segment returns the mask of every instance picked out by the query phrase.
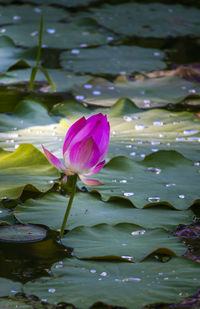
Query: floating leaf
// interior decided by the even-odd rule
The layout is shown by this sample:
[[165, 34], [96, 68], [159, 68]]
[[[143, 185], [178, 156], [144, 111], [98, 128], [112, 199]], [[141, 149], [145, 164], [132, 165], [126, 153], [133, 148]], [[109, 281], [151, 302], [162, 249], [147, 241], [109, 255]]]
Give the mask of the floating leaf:
[[[99, 106], [111, 107], [118, 99], [126, 97], [134, 101], [139, 108], [160, 107], [165, 107], [169, 104], [173, 104], [180, 103], [187, 99], [188, 103], [190, 102], [189, 99], [193, 97], [199, 98], [200, 88], [199, 83], [195, 82], [190, 82], [180, 78], [176, 76], [168, 76], [159, 78], [130, 81], [125, 78], [121, 79], [117, 79], [114, 84], [103, 79], [95, 78], [88, 83], [92, 85], [92, 87], [88, 89], [83, 86], [79, 88], [80, 87], [75, 87], [73, 92], [76, 96], [80, 95], [84, 96], [84, 101]], [[197, 104], [199, 104], [199, 100], [198, 100]]]
[[[150, 153], [160, 150], [170, 150], [174, 149], [190, 159], [198, 162], [199, 158], [199, 119], [193, 114], [189, 112], [170, 112], [165, 110], [157, 109], [144, 111], [137, 108], [134, 103], [127, 99], [120, 99], [110, 110], [102, 109], [94, 110], [107, 114], [111, 125], [111, 141], [107, 157], [111, 158], [118, 155], [123, 155], [136, 160], [141, 160]], [[0, 115], [0, 128], [5, 132], [1, 134], [1, 141], [0, 145], [7, 150], [13, 150], [20, 144], [26, 142], [30, 142], [41, 150], [41, 144], [45, 144], [48, 149], [60, 157], [62, 157], [62, 146], [66, 132], [70, 125], [85, 114], [86, 118], [95, 112], [90, 108], [84, 107], [82, 104], [75, 101], [66, 101], [54, 107], [52, 111], [52, 117], [49, 117], [46, 109], [36, 101], [27, 100], [18, 104], [13, 115]], [[7, 131], [15, 128], [15, 132]]]
[[112, 5], [106, 4], [99, 8], [92, 8], [92, 17], [97, 19], [100, 24], [118, 33], [130, 36], [150, 38], [157, 38], [176, 37], [190, 35], [195, 36], [199, 36], [200, 26], [200, 10], [191, 7], [179, 5], [155, 3], [144, 4], [136, 3], [124, 3], [119, 5]]
[[53, 185], [52, 180], [59, 178], [59, 172], [52, 166], [48, 162], [43, 154], [30, 144], [21, 144], [18, 148], [14, 153], [7, 152], [1, 149], [0, 156], [0, 181], [1, 185], [0, 192], [0, 198], [9, 198], [13, 199], [20, 196], [25, 187], [29, 186], [28, 187], [33, 190], [44, 192], [50, 189]]
[[[0, 24], [3, 25], [8, 24], [12, 24], [16, 27], [18, 25], [35, 23], [35, 34], [31, 35], [33, 36], [37, 36], [41, 13], [43, 13], [45, 22], [46, 21], [51, 22], [59, 21], [60, 20], [69, 18], [69, 13], [61, 8], [57, 8], [49, 6], [41, 6], [38, 8], [33, 7], [35, 6], [25, 5], [7, 5], [5, 6], [1, 6], [0, 9], [1, 15], [1, 19]], [[3, 26], [3, 27], [7, 29], [7, 26]], [[7, 31], [3, 32], [3, 33], [7, 34]]]
[[14, 216], [12, 211], [6, 208], [1, 204], [0, 205], [0, 224], [14, 224], [15, 221]]
[[98, 178], [106, 185], [98, 187], [88, 188], [90, 191], [97, 190], [101, 195], [103, 200], [106, 201], [115, 196], [120, 196], [128, 199], [138, 208], [142, 208], [150, 204], [166, 204], [171, 205], [175, 208], [181, 210], [189, 208], [194, 202], [200, 200], [199, 189], [199, 178], [200, 176], [193, 162], [174, 151], [160, 151], [148, 155], [143, 161], [138, 162], [122, 157], [117, 157], [113, 159], [98, 174]]
[[137, 160], [141, 160], [147, 155], [152, 152], [156, 152], [159, 150], [176, 150], [188, 158], [197, 161], [199, 160], [199, 143], [200, 139], [199, 120], [194, 114], [185, 111], [179, 112], [171, 112], [163, 109], [143, 110], [139, 110], [134, 103], [127, 99], [120, 99], [112, 106], [108, 115], [111, 123], [111, 137], [110, 152], [112, 156], [121, 154]]
[[[194, 215], [191, 210], [181, 211], [176, 211], [162, 205], [143, 209], [137, 209], [132, 207], [123, 200], [119, 199], [115, 201], [106, 203], [101, 201], [99, 198], [87, 193], [76, 193], [72, 209], [68, 221], [67, 229], [72, 229], [79, 226], [91, 226], [103, 223], [114, 225], [125, 222], [134, 224], [146, 229], [161, 228], [168, 230], [174, 230], [178, 224], [190, 224]], [[35, 200], [31, 199], [27, 200], [23, 205], [18, 205], [15, 209], [15, 215], [17, 219], [23, 223], [46, 224], [52, 229], [59, 229], [63, 218], [68, 201], [68, 197], [65, 197], [57, 193], [48, 193], [40, 199]]]
[[[76, 85], [81, 85], [88, 81], [91, 77], [87, 75], [81, 76], [77, 76], [66, 71], [53, 69], [48, 69], [47, 71], [55, 85], [57, 93], [58, 92], [65, 92], [69, 91]], [[0, 83], [3, 84], [8, 84], [28, 83], [30, 79], [31, 71], [31, 69], [19, 69], [21, 70], [16, 70], [10, 71], [5, 73], [0, 76]], [[51, 86], [49, 85], [48, 84], [44, 74], [40, 71], [39, 70], [36, 76], [36, 81], [41, 83], [41, 91], [46, 92], [51, 91]], [[42, 85], [43, 82], [44, 85]]]
[[[15, 131], [18, 129], [41, 125], [52, 124], [54, 123], [53, 119], [48, 115], [48, 112], [46, 108], [41, 104], [35, 101], [27, 100], [20, 102], [16, 107], [12, 116], [5, 114], [1, 114], [0, 117], [0, 130], [2, 131], [9, 130], [7, 129], [13, 130], [15, 127]], [[13, 134], [13, 138], [16, 134], [17, 135], [14, 131]]]
[[[102, 29], [97, 29], [96, 24], [91, 26], [91, 22], [84, 22], [80, 25], [76, 23], [70, 23], [46, 22], [44, 23], [43, 40], [43, 47], [53, 48], [68, 49], [76, 49], [75, 53], [79, 52], [78, 48], [103, 44], [107, 44], [107, 37], [110, 36], [110, 32]], [[6, 35], [12, 38], [17, 45], [29, 47], [37, 46], [38, 42], [38, 23], [30, 22], [25, 28], [25, 24], [9, 25], [3, 28], [1, 26], [0, 31], [5, 28], [6, 30]], [[74, 50], [71, 51], [74, 53]]]
[[[32, 53], [30, 52], [24, 52], [24, 50], [16, 47], [12, 40], [5, 36], [0, 36], [0, 55], [1, 59], [0, 70], [1, 73], [7, 71], [10, 67], [18, 64], [24, 66], [28, 67], [34, 64], [34, 58], [32, 58]], [[0, 78], [0, 82], [1, 84], [1, 80]]]
[[21, 292], [21, 288], [22, 286], [19, 282], [15, 282], [4, 278], [0, 277], [0, 286], [1, 284], [0, 297], [2, 297], [12, 295], [12, 293], [14, 293]]
[[[131, 100], [121, 98], [109, 110], [103, 108], [96, 110], [107, 114], [111, 125], [111, 140], [108, 152], [108, 159], [118, 155], [123, 155], [138, 160], [142, 160], [147, 154], [161, 150], [175, 150], [192, 160], [199, 161], [199, 143], [200, 139], [199, 120], [194, 114], [185, 111], [181, 112], [172, 112], [161, 109], [145, 110], [140, 110]], [[63, 102], [62, 104], [58, 104], [52, 111], [56, 116], [65, 117], [67, 122], [69, 118], [74, 122], [83, 115], [87, 117], [93, 113], [93, 109], [87, 108], [80, 104], [75, 104], [72, 102]], [[86, 86], [86, 88], [92, 86], [89, 82]]]
[[196, 262], [182, 258], [177, 258], [173, 257], [168, 263], [151, 262], [135, 263], [118, 263], [106, 262], [84, 261], [73, 259], [67, 259], [63, 261], [63, 265], [55, 264], [52, 270], [54, 276], [41, 278], [32, 282], [25, 284], [24, 289], [25, 293], [34, 294], [41, 298], [45, 298], [48, 302], [56, 304], [59, 302], [71, 303], [81, 309], [89, 308], [94, 303], [99, 301], [116, 306], [125, 306], [129, 309], [134, 309], [143, 308], [146, 304], [161, 303], [173, 303], [178, 302], [191, 294], [196, 292], [200, 282], [198, 274], [199, 266]]
[[64, 245], [74, 248], [74, 253], [78, 258], [91, 259], [101, 259], [106, 260], [119, 258], [134, 262], [138, 262], [144, 260], [149, 255], [154, 252], [157, 253], [162, 253], [172, 255], [182, 255], [185, 253], [186, 249], [185, 245], [176, 238], [172, 236], [172, 237], [166, 232], [160, 229], [158, 229], [147, 231], [143, 230], [132, 224], [124, 224], [126, 223], [113, 226], [103, 224], [88, 228], [89, 227], [78, 227], [66, 234], [62, 240]]
[[[165, 68], [165, 63], [161, 60], [164, 56], [163, 52], [161, 52], [155, 49], [147, 48], [143, 48], [135, 46], [125, 46], [122, 45], [118, 46], [103, 46], [93, 49], [82, 49], [77, 55], [70, 52], [72, 51], [66, 51], [61, 54], [61, 65], [66, 69], [70, 71], [77, 72], [88, 72], [93, 74], [104, 73], [115, 75], [120, 74], [120, 72], [130, 73], [135, 72], [146, 72], [161, 68]], [[155, 54], [159, 54], [159, 56], [155, 56]]]
[[[58, 6], [70, 7], [68, 8], [72, 7], [85, 6], [91, 3], [96, 2], [98, 1], [96, 0], [68, 0], [67, 2], [64, 0], [46, 0], [45, 3], [47, 4], [60, 5]], [[28, 2], [33, 3], [37, 5], [39, 5], [43, 4], [43, 0], [27, 0], [26, 3]], [[25, 1], [21, 0], [19, 1], [23, 2]]]
[[8, 226], [4, 226], [0, 227], [0, 240], [1, 242], [20, 243], [35, 242], [40, 241], [46, 237], [46, 229], [43, 228], [39, 226], [29, 225], [21, 225], [17, 224], [17, 225]]

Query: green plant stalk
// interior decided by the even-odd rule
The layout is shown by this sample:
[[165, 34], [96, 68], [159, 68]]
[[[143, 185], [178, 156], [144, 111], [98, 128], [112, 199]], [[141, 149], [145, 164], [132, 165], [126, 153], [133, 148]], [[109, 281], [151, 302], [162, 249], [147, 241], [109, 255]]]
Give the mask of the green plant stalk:
[[43, 26], [43, 14], [41, 14], [40, 23], [39, 39], [38, 45], [37, 56], [36, 63], [36, 67], [39, 67], [39, 64], [41, 56], [42, 42]]
[[49, 75], [47, 71], [46, 72], [46, 68], [45, 70], [42, 66], [39, 66], [39, 70], [43, 73], [50, 85], [53, 91], [56, 91], [56, 89], [55, 85]]
[[78, 176], [76, 173], [73, 177], [72, 175], [73, 179], [72, 186], [72, 192], [71, 192], [69, 201], [67, 207], [64, 218], [62, 224], [60, 234], [60, 238], [62, 238], [64, 234], [65, 227], [67, 222], [72, 205], [73, 200], [76, 192], [76, 185]]
[[33, 88], [34, 82], [37, 74], [38, 68], [39, 70], [39, 66], [41, 55], [42, 41], [43, 25], [43, 16], [41, 13], [40, 24], [39, 38], [38, 45], [37, 54], [36, 63], [35, 67], [32, 68], [31, 77], [30, 75], [29, 89], [32, 90]]
[[43, 73], [50, 85], [53, 91], [56, 91], [56, 89], [55, 85], [49, 75], [46, 69], [44, 69], [41, 65], [40, 67], [40, 62], [42, 46], [42, 42], [43, 26], [43, 16], [41, 13], [40, 25], [39, 38], [38, 43], [37, 56], [36, 61], [36, 65], [32, 68], [29, 85], [29, 89], [32, 90], [34, 85], [34, 83], [37, 73], [39, 70]]

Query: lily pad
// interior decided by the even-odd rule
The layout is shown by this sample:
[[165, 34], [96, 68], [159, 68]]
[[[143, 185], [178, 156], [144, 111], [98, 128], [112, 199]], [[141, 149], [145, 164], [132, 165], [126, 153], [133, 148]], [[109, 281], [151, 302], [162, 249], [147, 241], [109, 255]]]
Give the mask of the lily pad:
[[[134, 224], [145, 229], [160, 228], [167, 230], [173, 230], [180, 224], [190, 224], [194, 215], [191, 210], [180, 211], [176, 211], [162, 205], [161, 206], [149, 207], [141, 210], [132, 207], [131, 203], [127, 203], [125, 200], [119, 199], [115, 201], [106, 203], [101, 201], [100, 198], [88, 193], [82, 193], [76, 193], [72, 208], [66, 228], [71, 230], [71, 229], [82, 226], [91, 226], [103, 223], [114, 225], [125, 222]], [[35, 200], [31, 199], [27, 200], [23, 205], [18, 205], [15, 209], [14, 214], [19, 221], [23, 223], [45, 224], [52, 229], [60, 229], [66, 207], [68, 203], [69, 197], [65, 197], [57, 193], [48, 193], [40, 199]]]
[[83, 49], [77, 54], [73, 54], [69, 51], [63, 52], [61, 55], [61, 65], [66, 69], [70, 71], [77, 72], [88, 72], [93, 74], [104, 73], [115, 75], [120, 74], [120, 72], [132, 73], [133, 72], [148, 72], [157, 69], [161, 69], [166, 67], [165, 63], [162, 60], [164, 56], [164, 53], [158, 50], [149, 48], [145, 48], [134, 46], [126, 46], [121, 45], [119, 46], [103, 46], [93, 49]]
[[182, 258], [173, 257], [168, 263], [163, 263], [147, 261], [142, 263], [125, 263], [121, 262], [117, 263], [107, 262], [83, 261], [72, 259], [67, 259], [63, 261], [63, 265], [55, 264], [52, 270], [54, 276], [41, 278], [29, 283], [25, 284], [24, 289], [25, 293], [34, 294], [41, 298], [45, 298], [48, 302], [56, 304], [59, 302], [71, 303], [81, 309], [89, 308], [93, 304], [99, 301], [116, 306], [125, 306], [129, 309], [134, 309], [143, 308], [146, 304], [179, 302], [191, 294], [196, 292], [200, 282], [198, 273], [199, 269], [199, 264], [193, 261]]
[[117, 5], [112, 5], [106, 4], [99, 8], [93, 8], [89, 10], [92, 12], [92, 17], [97, 19], [100, 24], [114, 31], [123, 35], [149, 38], [157, 38], [176, 37], [189, 35], [192, 36], [199, 36], [200, 28], [200, 10], [195, 8], [181, 5], [154, 3], [145, 4], [141, 3], [124, 3]]
[[13, 224], [15, 223], [15, 219], [12, 211], [6, 208], [0, 203], [0, 225], [9, 224]]
[[66, 234], [62, 240], [63, 244], [74, 248], [74, 253], [76, 257], [83, 259], [100, 259], [104, 260], [115, 259], [123, 259], [134, 262], [138, 262], [143, 260], [152, 253], [163, 253], [171, 255], [182, 255], [185, 253], [186, 249], [185, 245], [179, 241], [179, 239], [169, 235], [168, 233], [160, 229], [158, 229], [147, 231], [143, 230], [132, 224], [124, 224], [126, 223], [113, 226], [103, 224], [88, 228], [89, 227], [78, 227]]
[[18, 149], [13, 153], [8, 152], [1, 149], [0, 154], [0, 181], [1, 185], [0, 194], [0, 198], [7, 198], [14, 199], [20, 196], [23, 191], [25, 187], [30, 189], [36, 191], [44, 192], [49, 190], [53, 186], [52, 181], [59, 177], [59, 173], [56, 168], [50, 165], [43, 154], [33, 146], [30, 144], [23, 144], [18, 147]]
[[[0, 23], [1, 25], [10, 24], [14, 24], [15, 26], [21, 24], [25, 24], [34, 23], [37, 28], [37, 33], [38, 35], [41, 12], [42, 14], [43, 12], [44, 20], [44, 21], [53, 22], [69, 18], [69, 13], [61, 8], [57, 8], [49, 6], [40, 6], [40, 8], [35, 8], [34, 6], [28, 5], [9, 5], [7, 6], [1, 6], [0, 9], [1, 15], [1, 19]], [[7, 34], [7, 31], [3, 32], [3, 33]], [[7, 28], [7, 25], [6, 27], [3, 28]]]
[[19, 48], [16, 47], [12, 40], [5, 36], [0, 36], [0, 55], [1, 59], [0, 70], [1, 73], [6, 71], [12, 66], [17, 65], [15, 64], [22, 65], [28, 67], [34, 64], [35, 64], [35, 60], [32, 58], [31, 60], [31, 53], [27, 52], [25, 53], [23, 49]]
[[13, 225], [11, 226], [4, 226], [0, 227], [0, 242], [18, 243], [35, 242], [43, 240], [46, 236], [46, 232], [47, 233], [45, 229], [41, 227], [32, 225]]
[[197, 161], [199, 160], [199, 143], [200, 139], [199, 120], [197, 116], [189, 112], [184, 111], [180, 112], [172, 112], [165, 110], [158, 109], [148, 110], [139, 110], [134, 103], [126, 99], [121, 99], [112, 106], [108, 115], [111, 125], [111, 141], [108, 157], [111, 152], [113, 158], [113, 153], [125, 155], [130, 158], [133, 158], [137, 160], [141, 160], [147, 155], [152, 152], [156, 152], [159, 150], [176, 150], [188, 158]]
[[[40, 125], [53, 124], [54, 122], [52, 118], [48, 115], [48, 111], [47, 110], [43, 105], [36, 101], [26, 100], [24, 101], [23, 101], [18, 104], [13, 112], [14, 113], [12, 116], [5, 114], [1, 114], [0, 117], [0, 130], [2, 131], [9, 130], [7, 129], [13, 130], [15, 127], [15, 131], [18, 129], [30, 127]], [[13, 136], [17, 134], [14, 131]]]
[[[90, 81], [91, 86], [89, 89], [84, 87], [75, 87], [73, 91], [75, 96], [83, 96], [85, 102], [99, 106], [109, 107], [113, 105], [118, 99], [126, 97], [134, 101], [136, 105], [140, 108], [159, 107], [165, 107], [170, 104], [175, 104], [180, 103], [187, 99], [189, 104], [190, 103], [189, 99], [195, 96], [196, 98], [200, 99], [200, 88], [199, 83], [195, 82], [190, 82], [178, 77], [174, 76], [166, 76], [168, 77], [155, 78], [151, 79], [149, 78], [140, 80], [132, 81], [125, 78], [117, 79], [114, 84], [103, 79], [95, 78]], [[200, 100], [195, 104], [199, 104]]]
[[[110, 36], [110, 32], [102, 29], [97, 29], [96, 24], [92, 25], [89, 23], [84, 22], [83, 24], [72, 23], [47, 22], [44, 23], [43, 40], [43, 47], [66, 49], [76, 49], [72, 50], [72, 54], [77, 52], [77, 48], [83, 48], [87, 46], [92, 46], [99, 45], [107, 43], [107, 37]], [[11, 37], [16, 44], [22, 46], [29, 47], [38, 46], [38, 23], [29, 22], [26, 28], [24, 24], [14, 25], [8, 25], [0, 29], [0, 31], [5, 28], [7, 36]]]
[[[68, 8], [72, 7], [85, 6], [91, 3], [96, 2], [98, 1], [96, 0], [67, 0], [69, 1], [61, 0], [46, 0], [45, 3], [47, 4], [60, 5], [58, 6], [70, 7]], [[29, 0], [25, 2], [32, 3], [39, 5], [43, 4], [43, 0]], [[25, 1], [21, 0], [19, 1], [23, 2]]]
[[[41, 143], [42, 144], [48, 145], [48, 149], [54, 152], [54, 154], [60, 157], [62, 156], [62, 146], [67, 130], [72, 123], [72, 121], [61, 120], [59, 124], [58, 122], [61, 117], [56, 116], [49, 117], [47, 110], [43, 105], [36, 101], [29, 100], [25, 100], [18, 103], [14, 110], [14, 114], [10, 115], [0, 114], [0, 125], [1, 131], [5, 131], [0, 134], [1, 139], [0, 144], [4, 149], [11, 151], [15, 150], [21, 143], [32, 143], [42, 151]], [[81, 104], [75, 101], [71, 101], [72, 107]]]
[[[103, 108], [94, 110], [107, 114], [111, 125], [111, 140], [107, 156], [109, 158], [119, 155], [124, 155], [135, 160], [141, 160], [150, 153], [160, 150], [176, 150], [188, 158], [195, 161], [199, 162], [199, 143], [200, 139], [199, 120], [197, 116], [189, 112], [172, 112], [165, 110], [158, 109], [150, 110], [140, 110], [131, 100], [121, 98], [109, 109]], [[70, 118], [74, 122], [83, 115], [87, 117], [93, 114], [93, 110], [80, 104], [75, 104], [72, 102], [64, 102], [54, 107], [52, 111], [55, 116], [65, 117], [68, 123]], [[90, 87], [92, 85], [88, 83], [84, 86]]]
[[[144, 111], [137, 108], [132, 101], [125, 99], [120, 99], [110, 110], [103, 108], [94, 111], [101, 112], [108, 115], [111, 126], [111, 140], [107, 158], [111, 158], [118, 155], [124, 155], [135, 160], [141, 160], [150, 153], [160, 150], [176, 150], [188, 158], [197, 162], [199, 161], [199, 119], [193, 114], [189, 112], [170, 112], [165, 110], [157, 109]], [[13, 151], [20, 144], [26, 142], [30, 142], [41, 150], [41, 144], [45, 144], [47, 148], [62, 159], [62, 146], [66, 132], [70, 125], [84, 115], [87, 117], [93, 114], [94, 110], [89, 107], [84, 107], [81, 103], [71, 100], [59, 104], [52, 109], [52, 117], [49, 116], [46, 109], [36, 101], [25, 100], [17, 105], [13, 115], [0, 115], [0, 128], [5, 132], [1, 134], [1, 140], [0, 144], [4, 149]], [[16, 131], [10, 131], [11, 129]]]
[[106, 185], [98, 187], [88, 188], [91, 191], [98, 191], [105, 202], [116, 196], [120, 196], [130, 200], [136, 208], [142, 208], [151, 204], [167, 204], [181, 210], [189, 208], [193, 203], [200, 200], [199, 189], [199, 181], [200, 175], [196, 167], [191, 160], [187, 159], [180, 154], [174, 151], [158, 151], [147, 156], [140, 163], [124, 157], [118, 157], [114, 158], [107, 164], [105, 168], [98, 173], [98, 178]]
[[0, 277], [0, 283], [1, 287], [0, 292], [0, 297], [2, 297], [12, 295], [12, 293], [22, 292], [21, 291], [22, 285], [18, 282], [11, 281], [11, 280]]
[[6, 132], [1, 133], [1, 138], [2, 142], [0, 144], [3, 148], [7, 150], [12, 151], [18, 148], [20, 144], [27, 143], [31, 143], [40, 150], [42, 150], [41, 144], [45, 144], [45, 147], [48, 147], [48, 150], [53, 151], [54, 155], [55, 155], [61, 158], [62, 156], [62, 147], [64, 138], [67, 131], [68, 126], [64, 126], [60, 124], [56, 123], [42, 126], [36, 126], [30, 127], [16, 131], [12, 131]]
[[[91, 76], [86, 75], [80, 76], [75, 75], [63, 70], [51, 69], [47, 69], [48, 73], [53, 81], [56, 88], [56, 92], [65, 92], [69, 91], [75, 86], [80, 86], [85, 83], [92, 78], [91, 77]], [[29, 83], [31, 74], [31, 69], [27, 69], [13, 70], [5, 73], [0, 76], [0, 84], [6, 84], [4, 85], [23, 83]], [[38, 72], [36, 76], [36, 82], [41, 82], [41, 91], [45, 92], [49, 92], [52, 91], [51, 87], [48, 83], [44, 75], [41, 71], [38, 71]]]

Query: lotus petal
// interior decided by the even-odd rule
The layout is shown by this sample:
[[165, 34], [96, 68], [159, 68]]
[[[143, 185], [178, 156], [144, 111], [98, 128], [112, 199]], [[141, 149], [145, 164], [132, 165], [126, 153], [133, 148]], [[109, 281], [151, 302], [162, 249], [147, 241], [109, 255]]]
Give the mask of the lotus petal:
[[58, 169], [62, 170], [65, 174], [70, 175], [71, 175], [70, 171], [65, 167], [64, 166], [60, 160], [49, 151], [42, 145], [44, 152], [45, 155], [48, 161]]
[[86, 176], [95, 174], [101, 170], [104, 166], [105, 164], [105, 160], [96, 165], [96, 167], [92, 169], [89, 173], [85, 174]]
[[103, 185], [103, 183], [98, 180], [94, 179], [92, 179], [82, 176], [84, 175], [79, 175], [79, 177], [84, 184], [90, 186], [96, 186]]
[[63, 146], [63, 157], [73, 139], [82, 128], [86, 125], [86, 121], [85, 117], [82, 117], [82, 118], [75, 122], [69, 129], [66, 135], [65, 140]]
[[70, 166], [69, 167], [72, 171], [78, 174], [82, 174], [87, 173], [87, 171], [98, 163], [100, 155], [98, 147], [92, 137], [90, 137], [76, 143], [71, 149], [69, 155]]

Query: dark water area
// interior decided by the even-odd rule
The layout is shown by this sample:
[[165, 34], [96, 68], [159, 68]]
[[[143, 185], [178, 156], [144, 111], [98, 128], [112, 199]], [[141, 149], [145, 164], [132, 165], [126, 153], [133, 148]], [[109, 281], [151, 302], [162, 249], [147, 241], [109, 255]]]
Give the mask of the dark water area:
[[72, 249], [67, 248], [58, 242], [58, 233], [57, 233], [48, 229], [46, 238], [43, 241], [22, 243], [18, 242], [4, 242], [0, 241], [0, 277], [2, 277], [23, 283], [38, 278], [42, 276], [51, 276], [51, 267], [53, 263], [61, 261], [65, 258], [70, 258], [72, 253]]

